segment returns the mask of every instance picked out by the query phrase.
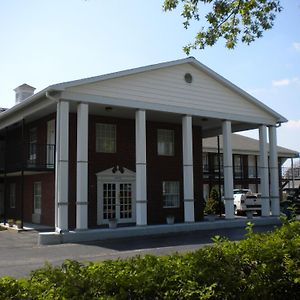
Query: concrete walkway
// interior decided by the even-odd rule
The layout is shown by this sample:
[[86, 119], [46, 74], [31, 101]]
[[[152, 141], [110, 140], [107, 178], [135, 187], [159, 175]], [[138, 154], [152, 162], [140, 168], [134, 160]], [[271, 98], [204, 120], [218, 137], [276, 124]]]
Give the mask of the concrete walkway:
[[49, 245], [65, 243], [84, 242], [98, 240], [105, 240], [110, 239], [135, 237], [174, 233], [198, 231], [205, 230], [211, 230], [227, 228], [245, 228], [246, 224], [250, 221], [258, 226], [272, 225], [276, 225], [280, 224], [278, 217], [255, 217], [251, 220], [244, 217], [236, 217], [236, 219], [228, 220], [220, 218], [213, 222], [208, 221], [204, 221], [192, 223], [178, 223], [170, 225], [155, 225], [141, 226], [123, 227], [112, 229], [91, 229], [84, 231], [71, 231], [59, 233], [55, 232], [42, 232], [39, 234], [38, 243], [40, 245]]

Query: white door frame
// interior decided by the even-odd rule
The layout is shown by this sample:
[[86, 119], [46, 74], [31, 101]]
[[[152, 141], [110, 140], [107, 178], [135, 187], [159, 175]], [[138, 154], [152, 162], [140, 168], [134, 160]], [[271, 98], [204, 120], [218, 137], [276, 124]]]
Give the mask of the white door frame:
[[123, 183], [131, 183], [132, 203], [131, 205], [132, 209], [132, 219], [118, 219], [117, 222], [120, 223], [127, 223], [136, 222], [136, 205], [135, 201], [136, 197], [135, 186], [136, 176], [135, 172], [125, 168], [122, 169], [122, 173], [118, 166], [116, 168], [112, 168], [96, 173], [97, 179], [97, 224], [100, 225], [104, 224], [108, 224], [108, 220], [105, 220], [102, 218], [103, 214], [103, 184], [108, 183], [118, 184]]

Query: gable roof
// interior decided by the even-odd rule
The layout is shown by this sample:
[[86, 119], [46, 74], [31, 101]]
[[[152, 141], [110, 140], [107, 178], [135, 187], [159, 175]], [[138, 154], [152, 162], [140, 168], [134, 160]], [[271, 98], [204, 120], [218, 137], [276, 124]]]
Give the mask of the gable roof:
[[[5, 119], [9, 120], [12, 115], [19, 115], [15, 119], [20, 118], [23, 110], [26, 110], [26, 114], [29, 114], [33, 105], [36, 105], [35, 111], [38, 107], [42, 107], [41, 100], [48, 103], [55, 101], [54, 97], [49, 97], [50, 93], [67, 93], [69, 88], [75, 88], [88, 84], [106, 82], [110, 79], [120, 79], [129, 75], [142, 74], [142, 73], [146, 74], [151, 73], [148, 71], [153, 71], [185, 64], [189, 64], [204, 74], [213, 79], [218, 83], [222, 85], [230, 91], [241, 97], [253, 107], [258, 107], [256, 108], [273, 119], [272, 124], [287, 122], [285, 118], [235, 85], [198, 61], [192, 57], [146, 66], [127, 70], [103, 75], [51, 85], [16, 105], [4, 112], [0, 114], [0, 122]], [[190, 112], [184, 112], [184, 107], [179, 107], [178, 112], [190, 114]], [[216, 117], [215, 112], [212, 117]], [[258, 123], [254, 121], [253, 123]]]
[[[255, 139], [241, 135], [237, 134], [232, 134], [232, 152], [235, 154], [240, 154], [259, 155], [259, 141]], [[203, 152], [217, 152], [217, 137], [207, 138], [203, 139]], [[289, 158], [291, 157], [295, 158], [299, 157], [299, 152], [279, 146], [277, 146], [278, 156], [281, 157], [285, 157]], [[224, 136], [220, 135], [220, 150], [223, 151], [223, 137]], [[269, 143], [268, 148], [269, 150]]]
[[122, 71], [111, 73], [93, 77], [55, 84], [48, 87], [51, 89], [58, 90], [62, 91], [68, 88], [75, 87], [82, 85], [90, 84], [107, 80], [119, 78], [127, 76], [160, 69], [174, 66], [188, 63], [192, 65], [209, 76], [228, 88], [232, 91], [238, 94], [248, 101], [274, 117], [277, 121], [279, 123], [287, 122], [287, 119], [254, 97], [214, 71], [198, 61], [193, 57], [186, 58], [162, 63], [145, 66]]

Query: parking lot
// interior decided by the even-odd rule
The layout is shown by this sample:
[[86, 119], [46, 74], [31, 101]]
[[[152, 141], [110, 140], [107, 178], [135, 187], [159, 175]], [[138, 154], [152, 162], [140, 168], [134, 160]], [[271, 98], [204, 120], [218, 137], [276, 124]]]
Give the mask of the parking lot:
[[[103, 241], [88, 242], [75, 244], [74, 243], [46, 246], [37, 246], [38, 233], [35, 231], [26, 231], [18, 233], [7, 231], [0, 231], [0, 276], [6, 276], [21, 277], [28, 276], [31, 270], [41, 267], [47, 262], [56, 265], [60, 264], [67, 259], [73, 259], [83, 262], [94, 261], [98, 261], [110, 259], [124, 258], [135, 255], [143, 255], [147, 254], [160, 255], [165, 255], [177, 252], [181, 252], [193, 251], [207, 245], [212, 243], [211, 237], [215, 235], [220, 235], [228, 238], [231, 240], [239, 240], [243, 238], [246, 232], [244, 228], [236, 228], [232, 229], [205, 230], [173, 234], [155, 236], [115, 239]], [[254, 231], [259, 232], [269, 231], [273, 229], [273, 225], [254, 227]]]

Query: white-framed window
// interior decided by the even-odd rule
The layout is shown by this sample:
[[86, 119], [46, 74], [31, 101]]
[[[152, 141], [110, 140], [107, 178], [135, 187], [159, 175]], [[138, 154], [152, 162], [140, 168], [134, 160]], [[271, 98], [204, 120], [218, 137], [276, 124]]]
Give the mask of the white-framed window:
[[157, 147], [158, 155], [170, 156], [174, 156], [174, 130], [164, 129], [158, 129], [157, 132]]
[[179, 189], [180, 191], [180, 186], [178, 181], [163, 181], [162, 185], [163, 193], [163, 207], [166, 208], [175, 208], [179, 207], [180, 203], [180, 194]]
[[34, 182], [34, 191], [33, 195], [34, 199], [34, 213], [37, 214], [41, 214], [41, 203], [42, 191], [41, 182]]
[[96, 152], [109, 153], [115, 153], [116, 151], [116, 125], [112, 124], [98, 123], [96, 125]]
[[10, 183], [9, 188], [9, 200], [10, 208], [15, 208], [16, 206], [16, 183]]
[[29, 160], [34, 163], [37, 157], [37, 128], [34, 127], [29, 130]]

